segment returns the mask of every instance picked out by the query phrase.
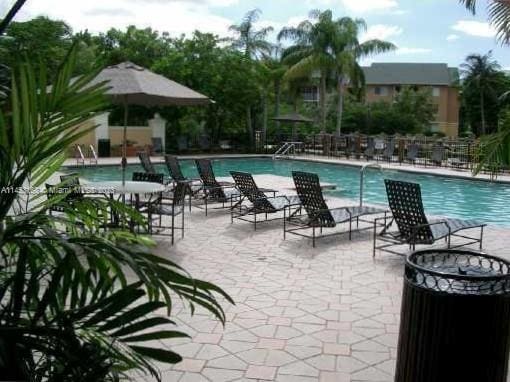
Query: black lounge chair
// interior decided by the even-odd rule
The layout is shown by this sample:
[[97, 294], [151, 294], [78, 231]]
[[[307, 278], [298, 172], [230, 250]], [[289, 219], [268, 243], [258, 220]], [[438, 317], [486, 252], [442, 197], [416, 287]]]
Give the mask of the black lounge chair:
[[410, 144], [407, 146], [406, 161], [415, 164], [419, 153], [419, 148], [420, 148], [418, 144]]
[[[402, 253], [387, 249], [394, 246], [408, 245], [411, 250], [415, 249], [416, 245], [433, 245], [437, 240], [446, 239], [448, 248], [456, 248], [476, 243], [482, 248], [483, 232], [484, 224], [475, 220], [466, 220], [445, 218], [439, 219], [428, 219], [424, 211], [421, 194], [421, 189], [419, 184], [390, 180], [386, 179], [385, 184], [389, 204], [392, 214], [392, 219], [378, 235], [374, 226], [374, 235], [373, 256], [375, 257], [376, 249], [391, 253], [401, 255]], [[461, 230], [480, 228], [480, 238], [458, 234]], [[459, 237], [469, 241], [452, 247], [451, 237]], [[397, 231], [389, 231], [394, 221], [397, 226]], [[377, 246], [377, 240], [383, 241], [381, 245]]]
[[[184, 237], [184, 206], [187, 184], [184, 182], [178, 182], [173, 191], [171, 199], [165, 198], [164, 192], [141, 201], [137, 198], [137, 207], [140, 212], [147, 214], [148, 228], [148, 233], [161, 236], [170, 236], [172, 245], [174, 244], [175, 230], [177, 229], [181, 230], [181, 237]], [[159, 183], [163, 184], [164, 174], [133, 173], [133, 181], [141, 181]], [[163, 216], [171, 217], [171, 226], [163, 225]], [[181, 214], [181, 225], [176, 227], [176, 218]], [[167, 230], [171, 230], [169, 234], [163, 233]], [[165, 200], [170, 200], [170, 203], [166, 203]]]
[[197, 159], [195, 161], [198, 172], [203, 185], [202, 189], [206, 215], [208, 214], [208, 203], [221, 203], [221, 208], [227, 208], [225, 207], [234, 208], [234, 199], [238, 203], [240, 196], [238, 192], [234, 187], [234, 184], [229, 182], [218, 182], [214, 174], [211, 161], [207, 159]]
[[395, 140], [393, 139], [389, 139], [386, 144], [386, 146], [384, 150], [381, 155], [381, 159], [389, 162], [393, 161], [393, 157], [395, 149]]
[[[284, 219], [286, 214], [286, 209], [289, 208], [291, 216], [301, 210], [301, 203], [298, 196], [276, 196], [277, 191], [268, 189], [260, 189], [257, 185], [251, 174], [242, 172], [230, 171], [235, 183], [236, 187], [241, 195], [241, 199], [236, 208], [231, 208], [231, 222], [233, 222], [234, 218], [252, 223], [254, 224], [254, 228], [256, 231], [257, 223], [257, 215], [261, 214], [265, 215], [265, 221], [269, 221], [268, 215], [283, 212], [284, 216], [271, 220]], [[243, 205], [242, 203], [246, 198], [250, 201], [250, 206]], [[253, 220], [248, 217], [253, 215]], [[273, 194], [269, 197], [267, 194]]]
[[346, 146], [345, 155], [348, 159], [352, 156], [354, 156], [358, 157], [359, 155], [358, 138], [355, 136], [350, 135], [346, 137]]
[[367, 145], [367, 146], [364, 152], [364, 156], [367, 160], [371, 160], [374, 158], [375, 154], [375, 142], [373, 138], [368, 138]]
[[168, 154], [164, 156], [167, 169], [172, 180], [174, 184], [182, 183], [186, 183], [188, 186], [187, 192], [189, 196], [189, 207], [191, 211], [191, 198], [197, 196], [201, 190], [202, 191], [203, 187], [202, 183], [200, 179], [194, 179], [185, 177], [181, 169], [178, 158], [175, 156]]
[[153, 137], [155, 138], [151, 138], [152, 146], [152, 153], [161, 155], [164, 154], [165, 149], [164, 151], [163, 145], [162, 138], [158, 137]]
[[146, 173], [155, 174], [156, 174], [156, 171], [149, 156], [147, 152], [142, 151], [137, 153], [140, 160], [141, 164], [143, 168]]
[[445, 150], [445, 146], [441, 145], [435, 145], [432, 149], [431, 157], [427, 160], [426, 165], [427, 163], [431, 163], [434, 165], [441, 167], [444, 157]]
[[[386, 210], [378, 208], [357, 206], [334, 208], [329, 208], [323, 196], [318, 174], [294, 171], [292, 173], [297, 192], [303, 207], [306, 212], [306, 216], [296, 216], [289, 218], [288, 224], [284, 224], [284, 237], [288, 233], [312, 239], [312, 245], [315, 247], [316, 238], [326, 237], [348, 233], [351, 240], [353, 231], [352, 222], [356, 223], [355, 231], [361, 231], [371, 229], [375, 222], [362, 219], [365, 216], [380, 214], [386, 214]], [[349, 223], [349, 231], [337, 231], [327, 234], [322, 233], [324, 228], [334, 228], [343, 223]], [[359, 222], [370, 223], [370, 226], [363, 227], [359, 228]], [[316, 235], [316, 229], [320, 229], [320, 236]], [[312, 235], [306, 233], [310, 228], [312, 231]]]

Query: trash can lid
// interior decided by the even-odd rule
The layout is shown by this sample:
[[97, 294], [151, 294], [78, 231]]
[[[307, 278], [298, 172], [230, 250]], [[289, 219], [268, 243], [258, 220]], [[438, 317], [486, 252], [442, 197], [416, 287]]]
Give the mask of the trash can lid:
[[510, 262], [500, 258], [476, 251], [464, 250], [429, 249], [414, 252], [406, 260], [405, 276], [407, 281], [419, 287], [442, 293], [477, 295], [510, 294]]

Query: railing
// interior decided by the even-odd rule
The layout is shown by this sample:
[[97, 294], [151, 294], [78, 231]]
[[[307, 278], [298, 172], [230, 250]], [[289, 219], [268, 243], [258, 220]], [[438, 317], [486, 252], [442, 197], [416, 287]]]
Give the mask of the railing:
[[[458, 169], [472, 170], [478, 163], [479, 141], [471, 138], [443, 138], [420, 136], [371, 136], [358, 134], [344, 135], [339, 137], [328, 134], [319, 134], [303, 137], [303, 143], [300, 151], [302, 155], [336, 158], [343, 158], [380, 162], [388, 160], [402, 164], [448, 167]], [[395, 150], [389, 158], [382, 156], [390, 140], [395, 141]], [[419, 146], [415, 158], [409, 158], [409, 148], [412, 144]], [[370, 140], [376, 142], [373, 155], [366, 155]], [[442, 151], [440, 160], [437, 160], [438, 151]], [[442, 146], [442, 150], [437, 148]]]
[[277, 159], [279, 157], [292, 155], [296, 155], [296, 149], [301, 147], [303, 144], [303, 142], [285, 142], [273, 155], [273, 160]]

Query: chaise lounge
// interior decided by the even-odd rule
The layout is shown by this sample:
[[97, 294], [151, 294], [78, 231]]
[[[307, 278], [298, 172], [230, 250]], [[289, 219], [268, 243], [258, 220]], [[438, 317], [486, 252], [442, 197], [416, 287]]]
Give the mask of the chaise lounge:
[[[422, 201], [420, 184], [385, 179], [385, 183], [388, 200], [392, 215], [390, 223], [386, 225], [379, 234], [374, 227], [373, 255], [375, 258], [376, 250], [402, 255], [402, 253], [389, 249], [395, 246], [408, 245], [410, 250], [414, 250], [417, 245], [431, 245], [442, 239], [446, 240], [448, 248], [455, 248], [478, 243], [481, 250], [485, 224], [475, 220], [466, 220], [445, 218], [437, 219], [429, 219], [425, 214]], [[480, 228], [479, 238], [460, 234], [460, 231]], [[466, 242], [452, 246], [451, 237], [466, 238]], [[397, 230], [389, 231], [394, 222], [397, 226]], [[382, 245], [377, 245], [377, 240], [382, 241]]]
[[[372, 228], [374, 222], [370, 220], [365, 220], [363, 217], [373, 215], [386, 214], [386, 210], [374, 207], [357, 206], [353, 206], [334, 208], [329, 208], [324, 198], [319, 179], [317, 174], [295, 171], [292, 173], [297, 192], [306, 213], [306, 216], [291, 216], [288, 220], [284, 219], [284, 239], [288, 233], [312, 239], [312, 244], [315, 248], [316, 239], [335, 235], [348, 234], [350, 241], [353, 231], [364, 231]], [[334, 228], [343, 223], [349, 223], [349, 231], [335, 231], [324, 235], [322, 230]], [[370, 226], [360, 227], [359, 222], [370, 223]], [[354, 230], [353, 223], [357, 224]], [[312, 231], [311, 236], [309, 232], [310, 228]], [[319, 230], [319, 235], [317, 235], [317, 230]]]

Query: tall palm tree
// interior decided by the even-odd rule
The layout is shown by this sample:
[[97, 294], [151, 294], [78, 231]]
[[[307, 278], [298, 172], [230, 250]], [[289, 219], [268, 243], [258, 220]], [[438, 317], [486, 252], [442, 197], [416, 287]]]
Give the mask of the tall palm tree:
[[283, 60], [291, 66], [284, 77], [289, 80], [311, 75], [314, 71], [318, 71], [320, 75], [319, 98], [320, 117], [322, 128], [326, 128], [326, 101], [327, 81], [335, 70], [336, 62], [333, 50], [334, 41], [337, 30], [331, 11], [329, 10], [322, 12], [318, 10], [312, 10], [309, 16], [310, 20], [306, 20], [302, 22], [296, 27], [286, 27], [281, 30], [278, 35], [278, 40], [288, 39], [294, 41], [294, 45], [286, 49], [283, 54]]
[[358, 62], [359, 59], [372, 55], [389, 51], [396, 49], [395, 45], [389, 42], [377, 39], [373, 39], [360, 43], [358, 37], [361, 32], [366, 30], [367, 26], [363, 19], [353, 19], [349, 17], [339, 18], [335, 23], [337, 28], [335, 36], [333, 48], [336, 64], [337, 89], [338, 93], [337, 118], [337, 135], [341, 135], [344, 95], [345, 86], [350, 82], [351, 86], [359, 88], [364, 87], [364, 74]]
[[464, 87], [474, 87], [479, 95], [481, 122], [481, 134], [483, 135], [487, 133], [486, 114], [485, 109], [487, 97], [492, 97], [493, 99], [497, 99], [497, 95], [495, 89], [499, 79], [498, 73], [501, 69], [497, 61], [493, 60], [491, 51], [484, 55], [472, 54], [466, 57], [466, 62], [460, 65], [464, 76]]
[[[489, 21], [495, 28], [497, 32], [497, 36], [498, 40], [507, 45], [510, 44], [510, 2], [507, 0], [486, 0], [488, 4], [487, 6], [487, 10]], [[474, 15], [476, 11], [477, 0], [459, 0], [461, 4], [465, 5]]]
[[242, 50], [247, 57], [256, 59], [271, 54], [272, 44], [267, 41], [267, 35], [273, 31], [273, 26], [266, 27], [256, 30], [254, 25], [259, 19], [262, 13], [260, 9], [255, 9], [246, 13], [243, 20], [240, 24], [230, 25], [229, 30], [235, 34], [236, 38], [232, 39], [232, 46], [237, 49]]

